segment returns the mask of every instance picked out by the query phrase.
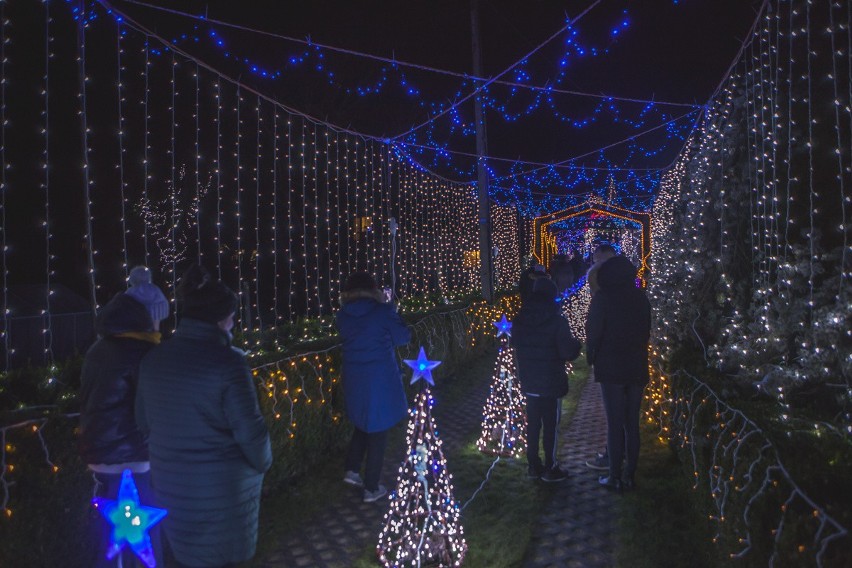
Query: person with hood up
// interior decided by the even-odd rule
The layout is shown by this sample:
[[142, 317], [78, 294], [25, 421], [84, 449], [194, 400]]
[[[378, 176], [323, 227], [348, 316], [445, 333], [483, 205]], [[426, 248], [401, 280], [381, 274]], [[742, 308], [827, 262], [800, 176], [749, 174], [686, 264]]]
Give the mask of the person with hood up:
[[[387, 493], [387, 488], [379, 483], [388, 430], [408, 415], [408, 405], [394, 348], [411, 342], [411, 332], [391, 303], [387, 302], [371, 274], [364, 272], [355, 272], [348, 277], [341, 295], [342, 308], [336, 315], [335, 323], [342, 341], [342, 380], [347, 415], [354, 426], [354, 430], [345, 461], [344, 482], [364, 489], [363, 502], [375, 502]], [[363, 477], [359, 474], [366, 457]]]
[[[624, 256], [616, 256], [604, 262], [598, 273], [599, 291], [592, 297], [587, 320], [587, 361], [594, 366], [594, 378], [600, 384], [607, 420], [607, 447], [609, 459], [609, 475], [599, 477], [599, 483], [606, 488], [619, 492], [624, 488], [635, 489], [635, 476], [639, 452], [639, 418], [643, 390], [649, 379], [648, 352], [651, 323], [651, 307], [644, 291], [636, 287], [637, 268]], [[621, 471], [626, 444], [626, 471]]]
[[[134, 408], [141, 359], [160, 341], [159, 322], [169, 316], [168, 302], [160, 289], [150, 281], [150, 271], [144, 267], [136, 267], [135, 272], [147, 272], [148, 280], [137, 282], [126, 291], [117, 295], [99, 311], [96, 321], [97, 340], [86, 353], [81, 373], [79, 451], [95, 481], [95, 496], [116, 500], [123, 472], [126, 468], [131, 471], [142, 503], [153, 507], [157, 501], [151, 489], [147, 436], [137, 427]], [[111, 561], [106, 560], [109, 526], [104, 520], [96, 566], [117, 566], [118, 556]], [[162, 561], [159, 527], [155, 526], [150, 533], [156, 560]], [[142, 566], [128, 550], [121, 560], [124, 566]]]
[[221, 567], [250, 559], [255, 554], [262, 481], [272, 462], [269, 433], [259, 408], [256, 388], [243, 352], [231, 346], [231, 331], [238, 302], [235, 294], [196, 263], [184, 275], [177, 289], [180, 309], [178, 326], [171, 340], [152, 349], [142, 361], [136, 405], [137, 421], [141, 430], [148, 433], [152, 478], [160, 503], [168, 512], [162, 523], [173, 555], [180, 566]]
[[[556, 298], [556, 286], [548, 277], [535, 280], [531, 294], [523, 303], [513, 323], [511, 342], [515, 349], [520, 386], [527, 399], [527, 446], [528, 478], [557, 483], [567, 478], [567, 473], [558, 468], [557, 455], [557, 435], [561, 412], [561, 398], [567, 394], [569, 386], [565, 363], [578, 357], [581, 345], [572, 335], [568, 321], [561, 315]], [[544, 448], [544, 464], [539, 453], [539, 441], [543, 438]]]

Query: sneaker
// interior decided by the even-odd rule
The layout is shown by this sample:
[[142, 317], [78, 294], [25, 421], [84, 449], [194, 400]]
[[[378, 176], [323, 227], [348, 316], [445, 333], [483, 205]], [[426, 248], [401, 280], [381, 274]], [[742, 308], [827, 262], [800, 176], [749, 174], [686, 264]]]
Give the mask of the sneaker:
[[600, 476], [599, 479], [599, 485], [608, 490], [619, 494], [622, 493], [623, 485], [621, 479], [616, 479], [609, 476]]
[[387, 494], [387, 488], [380, 484], [376, 490], [372, 491], [365, 489], [364, 494], [363, 500], [365, 503], [369, 503], [377, 501]]
[[594, 459], [586, 461], [585, 465], [590, 468], [596, 470], [609, 471], [609, 459], [608, 455], [602, 453], [598, 453]]
[[346, 471], [343, 479], [344, 483], [357, 487], [363, 487], [363, 480], [358, 472], [352, 471]]
[[557, 466], [555, 466], [552, 468], [544, 471], [541, 476], [541, 480], [545, 482], [550, 482], [550, 483], [563, 481], [569, 477], [568, 473], [562, 470]]
[[536, 480], [541, 479], [543, 470], [542, 466], [537, 466], [531, 465], [528, 467], [527, 478]]

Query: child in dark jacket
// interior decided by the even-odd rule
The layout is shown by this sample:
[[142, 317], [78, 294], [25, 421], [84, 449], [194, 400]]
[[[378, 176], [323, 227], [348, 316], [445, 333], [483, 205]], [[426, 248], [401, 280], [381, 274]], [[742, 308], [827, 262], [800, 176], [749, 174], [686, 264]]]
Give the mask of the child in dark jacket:
[[[561, 315], [556, 299], [556, 286], [549, 278], [542, 278], [535, 281], [531, 295], [524, 302], [513, 324], [512, 344], [515, 348], [520, 386], [527, 399], [527, 445], [528, 477], [549, 482], [557, 482], [565, 479], [568, 475], [559, 468], [556, 458], [557, 448], [557, 432], [561, 411], [561, 399], [568, 391], [568, 379], [564, 363], [578, 358], [581, 344], [572, 336], [569, 324]], [[545, 456], [543, 465], [539, 453], [539, 437], [543, 437]]]

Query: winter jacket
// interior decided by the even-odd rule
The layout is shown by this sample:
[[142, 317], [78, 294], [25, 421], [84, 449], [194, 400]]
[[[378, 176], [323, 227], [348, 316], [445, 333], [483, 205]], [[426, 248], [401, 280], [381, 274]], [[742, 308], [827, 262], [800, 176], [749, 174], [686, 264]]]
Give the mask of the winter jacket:
[[154, 348], [142, 361], [136, 408], [140, 428], [148, 433], [152, 480], [162, 506], [169, 511], [163, 525], [175, 556], [180, 563], [195, 566], [215, 566], [247, 560], [255, 554], [262, 475], [269, 469], [272, 459], [269, 435], [258, 405], [257, 392], [243, 353], [231, 347], [229, 336], [215, 324], [183, 317], [171, 340]]
[[599, 292], [592, 297], [587, 320], [587, 359], [589, 364], [594, 365], [594, 375], [597, 382], [620, 384], [645, 384], [649, 381], [648, 360], [648, 347], [651, 324], [651, 307], [644, 291], [636, 287], [635, 281], [637, 270], [626, 257], [618, 256], [605, 261], [598, 272]]
[[348, 417], [358, 429], [368, 433], [385, 431], [395, 425], [407, 415], [408, 406], [397, 359], [394, 348], [411, 342], [411, 332], [392, 305], [380, 302], [368, 293], [350, 295], [344, 299], [343, 306], [336, 316], [336, 326], [341, 337], [343, 358], [342, 375], [345, 403]]
[[97, 317], [96, 328], [99, 338], [85, 354], [81, 375], [80, 400], [81, 404], [79, 450], [84, 463], [113, 465], [148, 461], [147, 439], [137, 426], [134, 414], [134, 406], [139, 374], [139, 364], [143, 357], [159, 340], [159, 333], [151, 332], [153, 325], [150, 315], [143, 305], [122, 292], [103, 307]]
[[523, 304], [513, 323], [511, 341], [515, 349], [518, 372], [521, 390], [526, 394], [534, 394], [547, 397], [561, 397], [568, 393], [568, 379], [564, 363], [577, 358], [581, 345], [572, 335], [568, 321], [560, 314], [558, 306], [552, 295], [532, 294]]

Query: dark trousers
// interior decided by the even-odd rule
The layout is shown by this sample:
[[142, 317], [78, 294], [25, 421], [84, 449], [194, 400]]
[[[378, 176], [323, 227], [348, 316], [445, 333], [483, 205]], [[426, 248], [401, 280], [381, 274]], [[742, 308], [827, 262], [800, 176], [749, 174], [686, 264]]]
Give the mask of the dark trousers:
[[345, 462], [346, 471], [360, 472], [362, 463], [366, 453], [366, 460], [364, 478], [364, 485], [366, 490], [373, 491], [378, 489], [379, 481], [387, 439], [387, 431], [368, 433], [355, 428], [348, 450]]
[[[101, 531], [97, 561], [97, 568], [115, 567], [119, 566], [119, 556], [121, 556], [121, 565], [125, 568], [144, 568], [144, 564], [132, 551], [128, 545], [120, 553], [111, 560], [106, 560], [106, 553], [112, 531], [112, 525], [98, 512]], [[122, 474], [110, 474], [93, 472], [95, 483], [94, 494], [98, 497], [113, 500], [117, 499], [122, 476]], [[133, 479], [138, 491], [140, 504], [157, 507], [157, 502], [151, 484], [150, 472], [133, 474]], [[163, 566], [163, 554], [160, 522], [149, 530], [149, 534], [157, 566]]]
[[549, 470], [556, 465], [557, 443], [557, 431], [561, 413], [561, 402], [559, 398], [527, 395], [527, 460], [530, 467], [541, 468], [542, 462], [539, 453], [539, 441], [542, 436], [545, 456], [544, 467]]
[[601, 383], [601, 389], [607, 421], [607, 447], [609, 456], [610, 478], [621, 479], [623, 461], [626, 447], [627, 459], [627, 469], [626, 474], [630, 479], [634, 476], [637, 465], [640, 446], [639, 421], [641, 402], [644, 385], [636, 384], [621, 384]]

